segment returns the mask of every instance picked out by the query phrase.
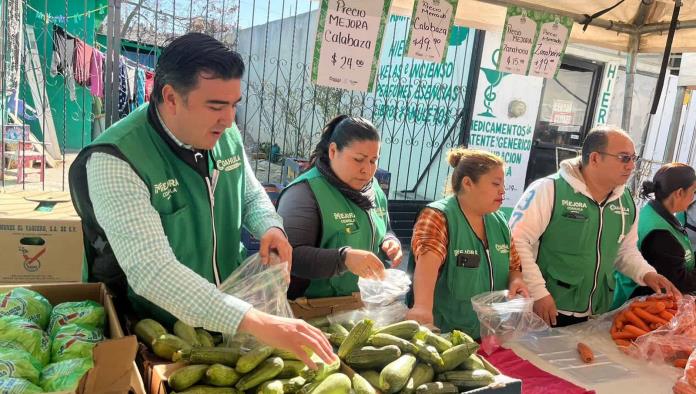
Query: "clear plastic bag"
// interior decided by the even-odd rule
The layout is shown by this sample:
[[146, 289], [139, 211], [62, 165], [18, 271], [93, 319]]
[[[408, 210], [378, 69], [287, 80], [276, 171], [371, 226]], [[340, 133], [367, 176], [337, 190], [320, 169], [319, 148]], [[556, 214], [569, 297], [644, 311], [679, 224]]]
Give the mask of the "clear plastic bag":
[[337, 316], [333, 319], [344, 319], [350, 314], [353, 320], [359, 316], [370, 318], [375, 321], [375, 326], [382, 326], [401, 321], [405, 318], [408, 309], [405, 302], [406, 295], [410, 289], [411, 281], [406, 272], [396, 269], [386, 269], [384, 280], [374, 280], [359, 278], [358, 285], [364, 307], [361, 311], [352, 311], [348, 314], [341, 314], [347, 316]]
[[[696, 297], [685, 294], [678, 302], [678, 311], [668, 323], [635, 339], [632, 345], [626, 350], [628, 354], [641, 359], [656, 362], [662, 362], [671, 364], [677, 359], [688, 358], [696, 346], [696, 307], [695, 303]], [[644, 298], [630, 300], [618, 313], [625, 310], [632, 301], [642, 301]]]
[[676, 394], [696, 394], [696, 351], [693, 351], [689, 357], [682, 377], [677, 381], [673, 387], [673, 392]]
[[[275, 254], [271, 252], [269, 264], [262, 264], [258, 253], [248, 257], [220, 286], [221, 291], [249, 303], [256, 309], [263, 312], [282, 317], [293, 317], [292, 311], [287, 299], [287, 292], [289, 284], [289, 266], [287, 262], [280, 262], [280, 258]], [[247, 343], [251, 338], [237, 335], [233, 340]], [[232, 338], [225, 335], [225, 340], [228, 344]]]
[[473, 308], [477, 315], [480, 322], [481, 348], [486, 354], [490, 354], [504, 343], [524, 336], [529, 333], [548, 330], [549, 326], [533, 312], [533, 298], [516, 297], [509, 299], [507, 290], [480, 293], [471, 299]]

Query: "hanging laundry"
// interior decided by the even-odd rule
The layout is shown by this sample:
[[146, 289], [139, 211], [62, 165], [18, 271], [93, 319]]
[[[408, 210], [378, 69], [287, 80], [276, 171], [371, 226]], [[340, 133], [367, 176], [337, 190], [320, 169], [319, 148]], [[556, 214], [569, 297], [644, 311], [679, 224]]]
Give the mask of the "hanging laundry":
[[136, 72], [136, 106], [142, 105], [145, 101], [145, 79], [146, 77], [145, 72], [142, 68], [138, 68]]
[[96, 97], [104, 97], [104, 77], [103, 73], [104, 67], [105, 55], [99, 51], [95, 49], [92, 53], [92, 57], [90, 65], [90, 90], [92, 95]]
[[128, 97], [129, 101], [135, 101], [136, 85], [136, 68], [126, 63], [126, 69], [128, 80]]
[[124, 117], [130, 112], [129, 103], [129, 92], [127, 72], [125, 63], [121, 60], [119, 63], [119, 97], [118, 106], [120, 119]]
[[148, 71], [145, 72], [145, 101], [150, 101], [150, 97], [153, 89], [154, 79], [154, 72], [148, 70]]
[[78, 38], [75, 38], [75, 57], [74, 61], [75, 81], [80, 85], [87, 87], [91, 83], [90, 72], [91, 62], [94, 49]]
[[53, 38], [53, 51], [50, 75], [54, 77], [59, 74], [63, 75], [65, 80], [65, 84], [69, 92], [71, 101], [76, 101], [75, 85], [73, 65], [75, 46], [75, 39], [64, 31], [60, 26], [54, 25]]

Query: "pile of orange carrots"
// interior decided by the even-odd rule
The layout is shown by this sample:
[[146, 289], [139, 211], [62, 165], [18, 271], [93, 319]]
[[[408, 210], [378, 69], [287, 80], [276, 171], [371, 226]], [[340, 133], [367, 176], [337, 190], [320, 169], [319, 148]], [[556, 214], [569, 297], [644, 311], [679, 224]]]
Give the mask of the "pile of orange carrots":
[[643, 300], [636, 300], [632, 302], [622, 311], [615, 316], [611, 327], [611, 335], [616, 344], [620, 347], [625, 347], [630, 346], [631, 342], [637, 338], [661, 327], [669, 323], [678, 311], [677, 303], [672, 296], [664, 295], [655, 295], [647, 297]]

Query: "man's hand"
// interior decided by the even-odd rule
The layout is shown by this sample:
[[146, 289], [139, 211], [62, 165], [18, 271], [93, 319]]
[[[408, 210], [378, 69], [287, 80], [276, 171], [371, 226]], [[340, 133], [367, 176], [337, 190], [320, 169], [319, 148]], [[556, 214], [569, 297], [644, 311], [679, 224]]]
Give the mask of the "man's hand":
[[381, 249], [386, 253], [388, 258], [392, 261], [391, 267], [394, 268], [398, 267], [402, 261], [403, 257], [401, 246], [399, 242], [393, 239], [389, 239], [382, 243]]
[[262, 312], [252, 308], [245, 315], [238, 328], [238, 332], [248, 333], [254, 336], [260, 341], [269, 346], [290, 351], [308, 366], [313, 369], [317, 368], [316, 363], [311, 359], [306, 350], [310, 350], [329, 365], [339, 360], [333, 352], [331, 344], [320, 330], [301, 320], [279, 317]]
[[646, 284], [649, 287], [659, 294], [663, 293], [663, 289], [668, 295], [672, 295], [677, 298], [681, 298], [681, 294], [679, 290], [665, 277], [655, 272], [649, 272], [644, 275], [643, 280]]
[[292, 258], [292, 248], [282, 230], [276, 227], [272, 227], [264, 233], [260, 241], [260, 245], [259, 254], [261, 258], [261, 262], [266, 265], [271, 260], [269, 259], [271, 251], [276, 251], [280, 258], [280, 262], [287, 262], [289, 270], [291, 268]]
[[533, 311], [540, 317], [550, 326], [555, 326], [557, 322], [556, 318], [558, 314], [555, 302], [551, 294], [544, 297], [534, 302]]

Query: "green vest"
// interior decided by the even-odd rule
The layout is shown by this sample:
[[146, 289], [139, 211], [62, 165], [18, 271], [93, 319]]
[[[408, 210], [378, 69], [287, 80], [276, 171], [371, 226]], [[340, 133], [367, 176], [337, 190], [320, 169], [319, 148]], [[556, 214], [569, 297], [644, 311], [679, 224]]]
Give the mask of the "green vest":
[[[687, 235], [679, 231], [659, 214], [649, 203], [641, 209], [638, 226], [638, 249], [642, 248], [642, 244], [645, 238], [652, 232], [656, 230], [664, 230], [669, 232], [682, 246], [687, 271], [691, 272], [694, 268], [694, 257], [690, 241]], [[639, 286], [632, 279], [617, 271], [615, 274], [616, 280], [616, 290], [614, 296], [613, 308], [618, 308], [629, 299], [633, 291]]]
[[635, 205], [627, 189], [620, 198], [601, 206], [592, 199], [574, 190], [570, 184], [556, 173], [550, 178], [554, 180], [555, 194], [553, 211], [549, 224], [540, 239], [537, 263], [546, 282], [546, 287], [553, 297], [559, 311], [599, 314], [609, 311], [612, 303], [615, 284], [614, 275], [614, 264], [620, 245], [619, 240], [628, 233], [635, 220]]
[[[144, 105], [112, 126], [82, 152], [87, 155], [100, 146], [108, 145], [117, 148], [149, 189], [151, 204], [158, 213], [170, 245], [178, 261], [212, 283], [219, 285], [239, 266], [245, 253], [241, 241], [242, 212], [244, 191], [244, 170], [243, 145], [236, 125], [226, 131], [211, 152], [209, 162], [211, 178], [206, 179], [177, 156], [147, 120], [148, 105]], [[128, 296], [135, 311], [141, 318], [150, 317], [166, 325], [174, 324], [175, 319], [172, 315], [136, 294], [129, 287]]]
[[[385, 256], [380, 247], [388, 228], [388, 222], [387, 199], [377, 181], [373, 179], [373, 189], [375, 193], [375, 208], [365, 211], [348, 199], [322, 176], [318, 169], [314, 167], [294, 180], [291, 185], [302, 182], [307, 182], [311, 189], [319, 206], [321, 216], [322, 232], [319, 248], [332, 249], [348, 246], [355, 249], [370, 251], [385, 261]], [[359, 277], [350, 272], [346, 272], [338, 276], [327, 279], [313, 279], [305, 292], [305, 298], [320, 298], [342, 296], [346, 296], [359, 291], [357, 283]]]
[[432, 203], [427, 206], [442, 212], [446, 215], [448, 238], [448, 252], [436, 283], [433, 307], [434, 324], [444, 332], [448, 332], [454, 329], [462, 330], [474, 338], [480, 338], [479, 321], [470, 301], [473, 296], [489, 291], [503, 290], [508, 289], [510, 260], [510, 232], [503, 214], [498, 212], [485, 215], [484, 220], [488, 249], [476, 235], [460, 207], [456, 196], [451, 196]]

